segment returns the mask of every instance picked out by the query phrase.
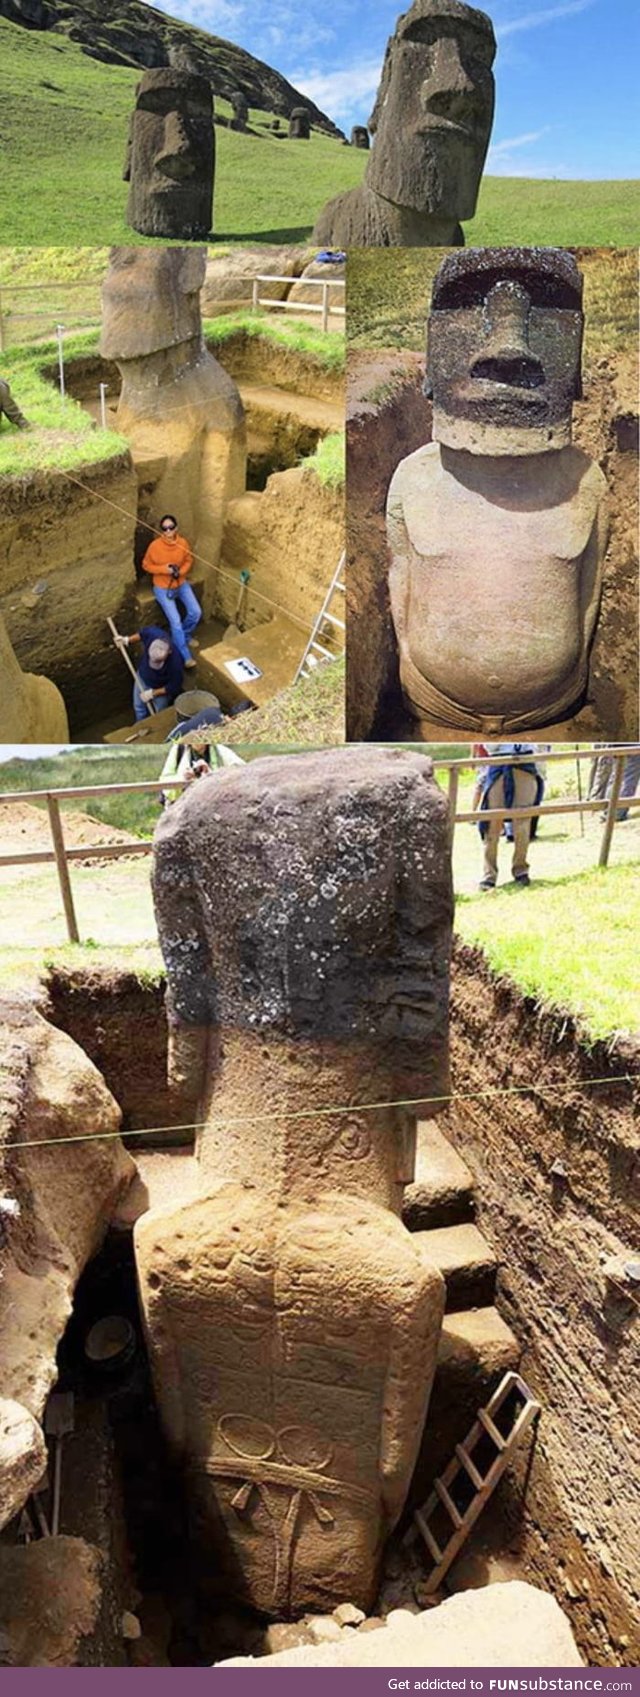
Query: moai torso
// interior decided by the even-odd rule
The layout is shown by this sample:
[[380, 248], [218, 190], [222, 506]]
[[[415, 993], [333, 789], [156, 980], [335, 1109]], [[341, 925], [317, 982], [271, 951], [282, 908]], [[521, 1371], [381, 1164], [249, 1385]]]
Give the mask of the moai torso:
[[214, 567], [218, 561], [227, 504], [244, 492], [246, 480], [246, 429], [244, 411], [237, 386], [204, 346], [199, 298], [206, 271], [206, 250], [177, 248], [147, 250], [114, 248], [103, 288], [102, 354], [117, 361], [123, 379], [117, 414], [118, 429], [127, 437], [146, 505], [140, 517], [154, 528], [165, 511], [176, 511], [181, 529], [202, 559]]
[[598, 614], [608, 519], [605, 479], [599, 467], [571, 442], [571, 407], [579, 385], [582, 322], [579, 273], [571, 256], [548, 250], [483, 250], [449, 258], [437, 273], [429, 332], [428, 375], [434, 401], [434, 441], [401, 462], [391, 481], [387, 505], [391, 604], [406, 702], [417, 719], [474, 732], [541, 728], [571, 713], [584, 699], [588, 681], [589, 653]]
[[363, 184], [327, 203], [314, 227], [314, 240], [333, 246], [456, 246], [465, 243], [459, 221], [473, 217], [493, 121], [494, 87], [492, 68], [497, 43], [489, 17], [461, 0], [414, 0], [410, 8], [398, 18], [395, 32], [388, 42], [377, 99], [368, 126], [374, 137]]
[[383, 1540], [401, 1511], [416, 1455], [433, 1375], [443, 1307], [441, 1275], [422, 1260], [399, 1217], [403, 1185], [411, 1177], [415, 1112], [391, 1104], [430, 1096], [423, 1113], [438, 1111], [447, 1083], [447, 983], [451, 900], [446, 811], [422, 756], [347, 750], [261, 762], [196, 787], [159, 831], [154, 883], [160, 935], [167, 966], [178, 1088], [196, 1091], [189, 1108], [201, 1126], [197, 1147], [203, 1195], [189, 1207], [146, 1216], [137, 1226], [136, 1254], [159, 1405], [172, 1443], [187, 1469], [197, 1540], [211, 1551], [220, 1586], [275, 1617], [332, 1606], [347, 1593], [368, 1608], [373, 1600]]

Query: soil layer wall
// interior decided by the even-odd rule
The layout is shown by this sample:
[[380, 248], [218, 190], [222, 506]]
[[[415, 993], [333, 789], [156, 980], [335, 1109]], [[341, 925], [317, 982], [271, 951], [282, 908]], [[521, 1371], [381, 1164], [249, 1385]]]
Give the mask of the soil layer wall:
[[640, 1418], [637, 1393], [640, 1363], [639, 1289], [612, 1282], [610, 1269], [638, 1260], [640, 1249], [640, 1139], [637, 1116], [640, 1069], [640, 1045], [630, 1040], [587, 1047], [571, 1019], [543, 1011], [506, 980], [496, 980], [480, 951], [458, 943], [455, 949], [452, 1012], [454, 1091], [479, 1098], [458, 1102], [440, 1123], [475, 1175], [479, 1225], [500, 1259], [497, 1306], [523, 1346], [522, 1372], [543, 1406], [534, 1453], [525, 1443], [503, 1492], [506, 1510], [517, 1537], [522, 1576], [553, 1589], [569, 1617], [589, 1665], [637, 1665], [640, 1655], [637, 1595], [640, 1572]]

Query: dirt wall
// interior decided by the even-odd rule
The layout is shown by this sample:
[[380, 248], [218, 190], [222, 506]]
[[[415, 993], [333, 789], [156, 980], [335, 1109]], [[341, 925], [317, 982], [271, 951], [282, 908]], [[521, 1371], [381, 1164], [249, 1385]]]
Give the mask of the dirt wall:
[[[413, 736], [413, 726], [402, 705], [388, 595], [385, 508], [390, 478], [400, 460], [431, 439], [431, 404], [421, 395], [424, 356], [391, 349], [368, 353], [352, 349], [348, 361], [347, 400], [347, 449], [349, 596], [349, 660], [347, 670], [347, 733], [350, 739]], [[588, 700], [576, 718], [556, 728], [557, 737], [598, 735], [613, 740], [635, 740], [638, 729], [638, 405], [632, 357], [622, 356], [599, 360], [585, 373], [585, 398], [574, 411], [574, 439], [602, 468], [609, 486], [612, 514], [611, 530], [604, 564], [602, 602], [590, 659]]]
[[233, 619], [237, 602], [239, 572], [249, 561], [251, 570], [247, 616], [248, 624], [261, 623], [269, 613], [269, 606], [254, 595], [257, 590], [280, 605], [303, 624], [302, 641], [320, 607], [344, 546], [344, 490], [323, 485], [314, 472], [301, 466], [271, 475], [263, 492], [250, 492], [229, 505], [223, 540], [223, 565], [233, 578], [218, 576], [213, 612], [216, 617]]
[[73, 468], [72, 481], [59, 472], [41, 472], [3, 482], [3, 540], [5, 553], [0, 595], [0, 607], [14, 651], [24, 670], [49, 676], [62, 692], [75, 734], [95, 715], [96, 698], [108, 712], [112, 693], [119, 702], [122, 694], [122, 662], [111, 640], [106, 622], [108, 615], [130, 630], [134, 595], [133, 544], [138, 485], [128, 452], [101, 464]]
[[[544, 1012], [507, 982], [494, 979], [480, 951], [456, 944], [452, 1002], [454, 1091], [487, 1092], [485, 1100], [460, 1101], [441, 1123], [477, 1179], [478, 1225], [501, 1259], [497, 1305], [523, 1345], [522, 1370], [544, 1409], [530, 1472], [528, 1446], [524, 1446], [505, 1491], [505, 1506], [515, 1532], [524, 1576], [555, 1591], [591, 1665], [636, 1665], [640, 1655], [637, 1595], [640, 1572], [640, 1415], [637, 1392], [640, 1359], [640, 1286], [617, 1289], [607, 1278], [608, 1263], [638, 1262], [640, 1249], [640, 1136], [638, 1126], [640, 1044], [622, 1041], [586, 1048], [571, 1019]], [[490, 1095], [494, 1091], [534, 1083], [533, 1093]], [[566, 1176], [551, 1170], [559, 1162]]]
[[207, 345], [214, 356], [240, 385], [244, 382], [284, 388], [298, 395], [344, 405], [345, 385], [344, 371], [330, 369], [312, 355], [279, 345], [262, 336], [249, 335], [240, 331], [219, 341], [209, 339]]
[[[171, 1125], [175, 1116], [170, 1113], [167, 1088], [167, 1028], [164, 979], [145, 979], [130, 971], [55, 968], [48, 977], [43, 988], [43, 1010], [49, 1020], [73, 1038], [97, 1066], [123, 1112], [123, 1134], [140, 1129]], [[181, 1141], [174, 1135], [168, 1135], [167, 1142]], [[136, 1138], [133, 1153], [141, 1142]]]

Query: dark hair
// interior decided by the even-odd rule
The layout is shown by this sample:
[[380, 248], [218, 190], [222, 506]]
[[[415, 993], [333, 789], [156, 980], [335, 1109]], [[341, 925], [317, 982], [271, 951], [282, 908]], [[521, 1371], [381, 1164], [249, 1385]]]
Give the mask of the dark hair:
[[161, 517], [159, 523], [161, 529], [168, 520], [177, 528], [177, 520], [175, 516], [171, 514], [166, 514]]

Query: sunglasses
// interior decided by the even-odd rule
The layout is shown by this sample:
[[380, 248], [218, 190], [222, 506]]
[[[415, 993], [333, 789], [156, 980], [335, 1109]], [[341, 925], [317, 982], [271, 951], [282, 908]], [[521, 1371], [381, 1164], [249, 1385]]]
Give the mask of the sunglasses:
[[172, 525], [166, 526], [162, 526], [162, 532], [167, 535], [177, 533], [177, 525]]

